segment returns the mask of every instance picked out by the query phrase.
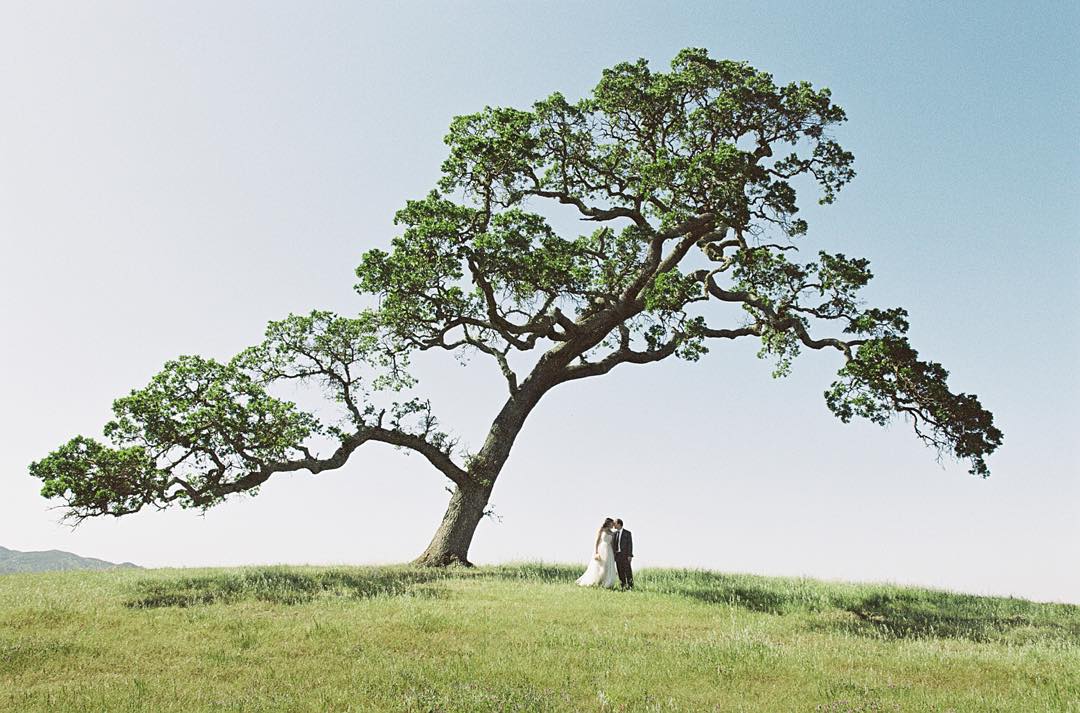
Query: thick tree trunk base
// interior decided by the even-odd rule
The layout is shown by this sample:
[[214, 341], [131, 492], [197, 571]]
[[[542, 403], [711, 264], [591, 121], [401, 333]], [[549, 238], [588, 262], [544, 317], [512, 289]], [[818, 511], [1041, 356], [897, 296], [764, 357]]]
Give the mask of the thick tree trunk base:
[[474, 533], [486, 509], [491, 489], [473, 486], [466, 488], [458, 486], [452, 496], [443, 519], [426, 550], [412, 562], [413, 565], [426, 567], [473, 566], [468, 559], [468, 553]]
[[449, 567], [454, 566], [473, 567], [474, 565], [466, 559], [462, 559], [458, 556], [453, 554], [439, 555], [429, 556], [426, 551], [425, 553], [410, 563], [414, 566], [421, 567]]

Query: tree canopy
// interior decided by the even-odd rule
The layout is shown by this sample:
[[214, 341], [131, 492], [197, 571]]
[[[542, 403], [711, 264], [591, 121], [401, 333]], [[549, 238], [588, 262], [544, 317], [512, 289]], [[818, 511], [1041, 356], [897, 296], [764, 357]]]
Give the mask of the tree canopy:
[[[232, 493], [252, 492], [276, 472], [337, 469], [368, 440], [419, 451], [454, 484], [462, 502], [452, 503], [440, 532], [459, 529], [460, 510], [481, 511], [526, 416], [548, 390], [564, 383], [605, 374], [619, 365], [702, 358], [716, 342], [755, 338], [779, 377], [804, 349], [833, 351], [842, 361], [836, 380], [825, 392], [826, 406], [844, 422], [858, 416], [880, 424], [904, 416], [927, 445], [968, 462], [972, 474], [988, 476], [987, 458], [1003, 437], [975, 395], [951, 392], [943, 366], [922, 359], [909, 342], [906, 310], [866, 306], [859, 293], [873, 277], [866, 259], [821, 250], [800, 260], [809, 225], [798, 216], [797, 191], [814, 190], [820, 203], [829, 205], [854, 174], [853, 157], [831, 134], [847, 118], [828, 90], [801, 81], [782, 85], [747, 63], [712, 59], [704, 49], [679, 52], [667, 72], [653, 71], [644, 59], [607, 68], [591, 94], [573, 102], [557, 92], [526, 109], [491, 107], [453, 120], [445, 140], [449, 150], [437, 189], [405, 205], [394, 218], [401, 231], [386, 250], [368, 250], [357, 270], [357, 291], [376, 298], [376, 306], [349, 317], [319, 311], [269, 324], [264, 341], [224, 363], [189, 355], [170, 362], [148, 385], [114, 402], [115, 419], [104, 427], [109, 446], [79, 435], [29, 468], [44, 481], [43, 495], [62, 499], [72, 516], [121, 515], [149, 506], [210, 507]], [[506, 382], [507, 396], [481, 449], [466, 454], [440, 427], [409, 373], [410, 356], [431, 349], [476, 354], [495, 363]], [[274, 393], [284, 382], [314, 383], [336, 407], [335, 416], [306, 411]], [[553, 209], [573, 212], [587, 228], [579, 235], [559, 234], [548, 219]]]

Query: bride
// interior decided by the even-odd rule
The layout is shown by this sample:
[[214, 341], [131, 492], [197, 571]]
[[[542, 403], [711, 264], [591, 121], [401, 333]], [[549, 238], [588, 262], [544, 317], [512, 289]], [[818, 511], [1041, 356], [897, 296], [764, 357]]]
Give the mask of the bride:
[[612, 589], [617, 581], [617, 572], [614, 559], [613, 540], [613, 533], [614, 519], [606, 518], [597, 533], [594, 550], [594, 556], [585, 572], [576, 582], [579, 586], [599, 586]]

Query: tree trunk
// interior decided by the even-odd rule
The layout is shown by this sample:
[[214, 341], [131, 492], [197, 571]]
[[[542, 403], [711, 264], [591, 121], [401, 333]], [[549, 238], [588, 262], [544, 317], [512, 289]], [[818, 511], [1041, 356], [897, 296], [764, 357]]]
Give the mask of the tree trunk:
[[483, 446], [470, 463], [467, 482], [457, 484], [441, 524], [428, 547], [412, 564], [438, 567], [455, 564], [472, 565], [468, 560], [468, 552], [475, 530], [484, 514], [495, 482], [508, 458], [513, 445], [526, 419], [543, 395], [558, 383], [557, 375], [575, 353], [567, 353], [565, 343], [544, 356], [530, 375], [505, 403], [493, 422]]
[[485, 511], [491, 491], [489, 487], [470, 485], [463, 487], [459, 485], [455, 489], [440, 526], [426, 549], [413, 563], [414, 565], [439, 567], [455, 564], [472, 566], [467, 557], [474, 533]]

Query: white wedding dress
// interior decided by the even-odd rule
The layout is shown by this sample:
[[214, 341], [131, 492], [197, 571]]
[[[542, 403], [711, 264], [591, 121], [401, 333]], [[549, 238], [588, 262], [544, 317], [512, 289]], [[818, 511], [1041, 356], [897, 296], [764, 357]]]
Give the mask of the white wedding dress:
[[614, 538], [612, 531], [605, 529], [601, 534], [601, 539], [599, 545], [599, 559], [593, 557], [590, 561], [588, 567], [582, 576], [575, 581], [579, 586], [598, 586], [606, 588], [613, 588], [618, 581], [612, 542]]

